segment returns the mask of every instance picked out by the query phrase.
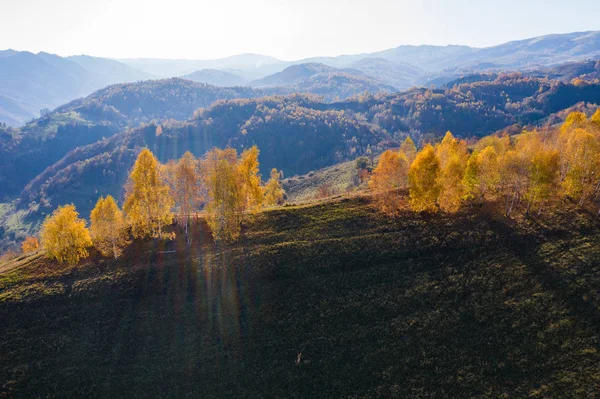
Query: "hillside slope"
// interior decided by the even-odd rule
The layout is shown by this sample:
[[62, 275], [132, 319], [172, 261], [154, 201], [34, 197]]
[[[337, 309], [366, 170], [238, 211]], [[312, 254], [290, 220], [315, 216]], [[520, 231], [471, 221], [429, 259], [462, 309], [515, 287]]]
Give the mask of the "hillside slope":
[[238, 397], [419, 398], [594, 397], [600, 388], [600, 222], [596, 216], [563, 203], [561, 212], [539, 218], [507, 220], [488, 208], [466, 209], [457, 215], [421, 215], [406, 211], [393, 220], [378, 213], [364, 197], [311, 206], [291, 207], [263, 212], [244, 228], [244, 238], [234, 246], [215, 245], [203, 225], [197, 223], [191, 254], [180, 239], [170, 243], [134, 242], [119, 262], [94, 257], [74, 269], [63, 268], [34, 254], [0, 267], [0, 382], [0, 394], [9, 397]]
[[116, 61], [101, 58], [85, 56], [79, 56], [63, 58], [57, 55], [41, 52], [37, 54], [8, 50], [0, 52], [0, 121], [15, 126], [19, 126], [40, 115], [40, 110], [44, 108], [51, 109], [72, 100], [89, 94], [96, 90], [111, 84], [137, 81], [150, 78], [150, 75]]

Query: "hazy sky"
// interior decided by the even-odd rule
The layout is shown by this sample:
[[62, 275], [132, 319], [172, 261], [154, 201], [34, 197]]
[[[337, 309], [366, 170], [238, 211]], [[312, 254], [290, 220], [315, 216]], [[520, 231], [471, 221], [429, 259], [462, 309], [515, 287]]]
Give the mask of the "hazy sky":
[[44, 51], [62, 55], [85, 54], [117, 58], [134, 58], [138, 57], [208, 59], [243, 53], [260, 53], [288, 60], [293, 60], [312, 56], [350, 54], [376, 51], [404, 44], [464, 44], [481, 47], [544, 34], [592, 30], [600, 30], [600, 0], [395, 0], [100, 0], [0, 0], [0, 49], [12, 48], [17, 50]]

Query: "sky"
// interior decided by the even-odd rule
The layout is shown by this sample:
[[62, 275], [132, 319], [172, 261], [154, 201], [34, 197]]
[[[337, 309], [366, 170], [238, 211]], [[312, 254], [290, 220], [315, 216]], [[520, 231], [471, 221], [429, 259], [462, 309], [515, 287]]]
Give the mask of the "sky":
[[64, 56], [80, 54], [116, 58], [212, 59], [243, 53], [258, 53], [286, 60], [295, 60], [315, 56], [331, 56], [379, 51], [405, 44], [418, 45], [422, 44], [441, 45], [456, 44], [484, 47], [546, 34], [593, 30], [600, 30], [600, 1], [595, 0], [378, 0], [90, 0], [0, 0], [0, 49], [25, 50], [35, 52], [43, 51]]

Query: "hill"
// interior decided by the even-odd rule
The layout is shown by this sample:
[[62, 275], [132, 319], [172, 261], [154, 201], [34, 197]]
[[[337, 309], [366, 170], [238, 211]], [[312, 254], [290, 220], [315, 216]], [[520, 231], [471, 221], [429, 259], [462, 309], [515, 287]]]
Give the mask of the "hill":
[[360, 71], [370, 77], [381, 81], [387, 84], [400, 89], [405, 89], [415, 85], [416, 81], [425, 73], [421, 69], [405, 63], [399, 62], [394, 62], [381, 58], [367, 57], [350, 64], [349, 67]]
[[197, 113], [194, 119], [188, 122], [174, 122], [161, 125], [162, 135], [156, 136], [157, 125], [152, 124], [131, 130], [80, 148], [71, 152], [27, 184], [20, 196], [20, 206], [27, 208], [37, 203], [53, 207], [66, 200], [74, 201], [83, 214], [88, 214], [95, 202], [98, 192], [110, 193], [118, 199], [122, 193], [122, 186], [140, 148], [149, 147], [162, 162], [179, 157], [188, 150], [199, 156], [214, 147], [222, 148], [229, 146], [241, 150], [257, 144], [261, 150], [261, 170], [265, 177], [273, 166], [289, 174], [306, 173], [312, 169], [322, 167], [353, 158], [364, 153], [368, 147], [374, 149], [389, 136], [381, 129], [342, 111], [322, 109], [323, 103], [313, 97], [296, 95], [288, 97], [270, 97], [255, 99], [221, 101]]
[[31, 119], [40, 116], [40, 109], [52, 109], [71, 100], [90, 94], [94, 91], [111, 84], [148, 79], [150, 75], [115, 61], [85, 56], [80, 56], [64, 58], [56, 55], [41, 52], [37, 54], [9, 50], [1, 52], [0, 61], [0, 121], [15, 126], [19, 126]]
[[[389, 95], [363, 95], [343, 102], [326, 103], [314, 96], [300, 95], [221, 101], [196, 112], [196, 116], [185, 122], [163, 119], [187, 113], [216, 93], [229, 93], [233, 96], [252, 95], [270, 90], [278, 91], [283, 89], [216, 88], [178, 79], [127, 85], [125, 92], [118, 85], [86, 102], [75, 102], [51, 115], [48, 122], [36, 122], [53, 129], [44, 140], [45, 129], [30, 132], [6, 128], [0, 136], [0, 147], [6, 155], [0, 159], [0, 184], [11, 189], [3, 191], [5, 216], [0, 217], [0, 246], [7, 247], [34, 231], [39, 221], [59, 204], [74, 202], [85, 216], [101, 192], [120, 198], [125, 177], [141, 147], [149, 147], [163, 163], [189, 150], [199, 157], [214, 146], [222, 148], [229, 146], [241, 150], [255, 144], [261, 149], [261, 170], [264, 177], [273, 166], [290, 176], [306, 173], [365, 155], [374, 156], [385, 149], [396, 146], [409, 134], [417, 143], [435, 142], [448, 130], [460, 137], [479, 137], [502, 130], [519, 131], [525, 126], [560, 122], [565, 109], [594, 110], [600, 102], [600, 84], [576, 85], [513, 74], [500, 76], [493, 80], [458, 84], [445, 90], [417, 89]], [[62, 126], [62, 118], [77, 118], [79, 122]], [[133, 121], [146, 125], [131, 129], [124, 124]], [[73, 107], [76, 112], [64, 113]], [[337, 192], [344, 191], [337, 183]], [[119, 126], [126, 126], [117, 134]]]
[[247, 80], [240, 76], [230, 72], [213, 69], [203, 69], [181, 77], [195, 82], [204, 83], [216, 86], [226, 87], [239, 86], [243, 86], [248, 84]]
[[4, 355], [0, 365], [1, 395], [11, 397], [185, 397], [407, 397], [440, 398], [558, 397], [569, 398], [593, 397], [600, 388], [599, 367], [600, 252], [596, 244], [600, 236], [600, 225], [594, 211], [576, 210], [566, 203], [549, 217], [510, 220], [498, 216], [492, 207], [467, 209], [456, 215], [420, 215], [407, 211], [392, 219], [373, 209], [368, 198], [361, 197], [309, 206], [283, 208], [261, 213], [246, 226], [243, 239], [235, 245], [215, 245], [202, 223], [194, 225], [194, 238], [190, 253], [181, 235], [173, 242], [150, 241], [133, 243], [118, 263], [94, 256], [73, 269], [61, 267], [34, 254], [0, 266], [0, 350]]
[[215, 69], [229, 71], [238, 71], [245, 78], [249, 80], [259, 78], [281, 70], [286, 66], [280, 67], [285, 62], [269, 56], [257, 54], [240, 54], [223, 58], [211, 60], [180, 60], [158, 59], [124, 59], [118, 60], [133, 67], [163, 78], [186, 75], [198, 70], [207, 69]]
[[328, 101], [343, 99], [367, 92], [374, 94], [380, 92], [397, 92], [395, 88], [368, 76], [356, 69], [339, 69], [317, 63], [309, 63], [290, 66], [282, 71], [264, 78], [250, 82], [251, 87], [287, 87], [298, 92], [316, 94], [322, 96]]
[[123, 131], [154, 120], [165, 120], [172, 119], [185, 120], [191, 117], [198, 108], [207, 107], [219, 99], [258, 97], [286, 91], [282, 89], [221, 88], [180, 79], [168, 79], [113, 85], [100, 90], [83, 99], [75, 100], [52, 111], [18, 129], [0, 128], [0, 191], [4, 197], [20, 192], [27, 183], [70, 151], [78, 147], [93, 143]]
[[[403, 90], [416, 85], [441, 85], [463, 75], [493, 70], [500, 71], [542, 68], [573, 61], [596, 60], [600, 59], [600, 31], [541, 36], [486, 48], [473, 48], [466, 46], [402, 46], [378, 52], [334, 57], [318, 57], [294, 61], [284, 61], [258, 54], [242, 54], [215, 60], [108, 59], [82, 55], [65, 58], [46, 53], [35, 54], [10, 50], [0, 51], [0, 121], [16, 127], [38, 116], [41, 108], [51, 109], [111, 84], [137, 81], [155, 77], [168, 78], [187, 75], [203, 70], [220, 70], [219, 79], [216, 72], [205, 72], [193, 80], [222, 86], [241, 85], [253, 80], [260, 80], [296, 65], [320, 63], [350, 75], [338, 80], [345, 88], [334, 94], [331, 88], [318, 90], [327, 86], [327, 74], [301, 89], [310, 92], [319, 93], [329, 99], [360, 90], [375, 92], [392, 88]], [[356, 76], [356, 71], [361, 71], [369, 80]], [[359, 86], [348, 90], [349, 81]], [[242, 79], [235, 79], [228, 74], [234, 74]]]

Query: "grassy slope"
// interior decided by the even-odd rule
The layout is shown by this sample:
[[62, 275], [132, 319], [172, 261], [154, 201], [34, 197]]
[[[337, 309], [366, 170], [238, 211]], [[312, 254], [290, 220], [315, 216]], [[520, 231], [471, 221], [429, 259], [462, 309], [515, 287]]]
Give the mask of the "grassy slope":
[[[132, 243], [122, 261], [99, 260], [96, 256], [74, 269], [62, 268], [35, 255], [18, 260], [8, 271], [0, 272], [0, 397], [148, 397], [413, 397], [422, 398], [595, 397], [600, 387], [600, 222], [594, 214], [569, 209], [542, 219], [507, 220], [486, 209], [466, 210], [457, 216], [419, 215], [406, 211], [394, 220], [377, 213], [367, 198], [358, 197], [312, 206], [289, 207], [262, 213], [245, 229], [245, 238], [234, 246], [217, 248], [202, 225], [198, 225], [191, 255], [180, 240], [170, 243]], [[178, 250], [174, 253], [156, 253], [162, 250]]]

